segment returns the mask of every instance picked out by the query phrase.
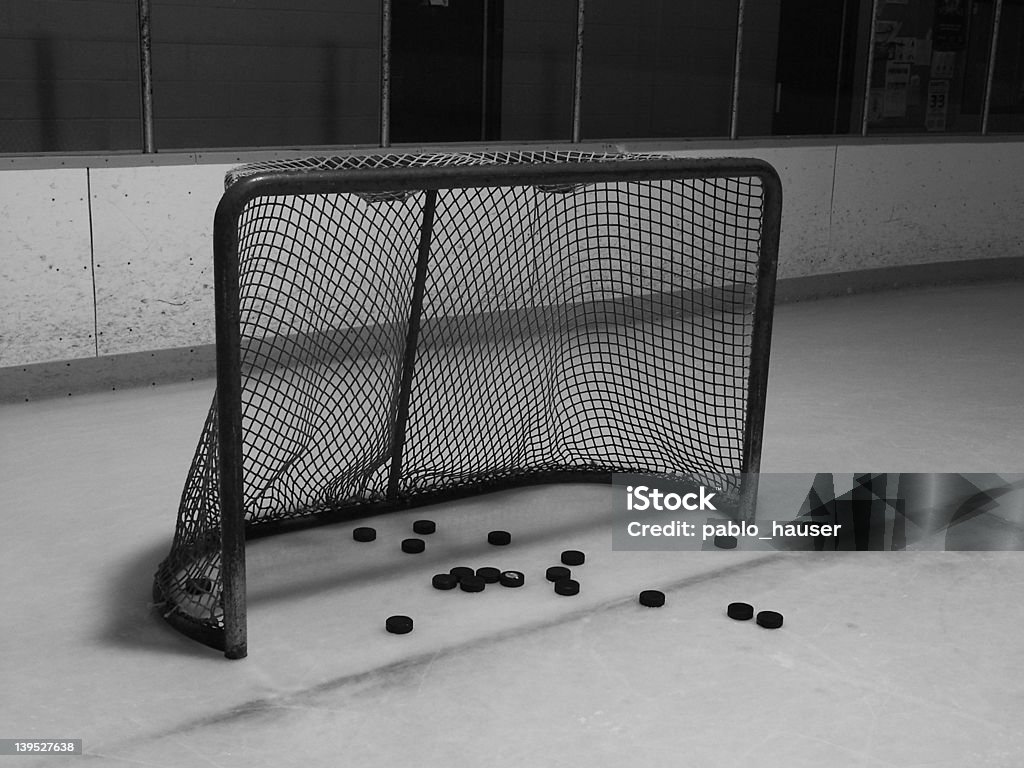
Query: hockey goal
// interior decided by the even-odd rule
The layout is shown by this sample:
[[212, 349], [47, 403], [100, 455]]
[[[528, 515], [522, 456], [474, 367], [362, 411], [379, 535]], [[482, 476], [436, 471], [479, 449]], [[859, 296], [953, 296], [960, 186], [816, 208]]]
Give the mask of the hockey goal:
[[762, 161], [572, 152], [353, 155], [255, 164], [229, 172], [214, 226], [217, 363], [217, 388], [183, 492], [172, 549], [155, 574], [154, 596], [165, 618], [178, 629], [236, 659], [246, 655], [245, 538], [303, 525], [350, 519], [393, 508], [536, 482], [609, 481], [614, 473], [640, 473], [714, 484], [741, 509], [752, 501], [738, 477], [759, 467], [781, 205], [781, 187], [775, 171]]

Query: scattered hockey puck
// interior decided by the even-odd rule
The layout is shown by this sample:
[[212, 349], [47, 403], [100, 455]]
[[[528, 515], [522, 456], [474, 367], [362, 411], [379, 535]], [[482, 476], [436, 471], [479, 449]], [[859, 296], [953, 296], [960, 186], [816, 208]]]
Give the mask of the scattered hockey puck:
[[754, 613], [753, 608], [750, 604], [739, 602], [729, 603], [727, 610], [727, 614], [730, 618], [741, 621], [745, 621], [751, 619]]
[[482, 567], [477, 569], [475, 575], [480, 578], [486, 583], [497, 583], [500, 578], [500, 570], [493, 567]]
[[426, 535], [433, 534], [436, 530], [436, 525], [434, 521], [430, 520], [418, 520], [413, 523], [412, 528], [415, 534]]
[[410, 617], [402, 615], [395, 615], [387, 618], [386, 623], [386, 629], [389, 633], [396, 634], [406, 634], [412, 631], [413, 627], [413, 621]]
[[214, 586], [213, 581], [207, 577], [197, 577], [188, 579], [184, 588], [189, 595], [198, 596], [212, 593]]
[[567, 596], [577, 595], [580, 590], [580, 586], [579, 582], [570, 578], [567, 578], [556, 581], [554, 584], [554, 590], [556, 594]]
[[733, 549], [737, 547], [737, 538], [733, 536], [721, 535], [716, 535], [714, 538], [714, 546], [723, 549]]
[[425, 551], [425, 542], [421, 539], [410, 538], [402, 540], [401, 547], [402, 551], [406, 553], [415, 554], [421, 553]]
[[505, 571], [500, 573], [499, 577], [499, 581], [502, 586], [513, 588], [521, 587], [525, 582], [525, 577], [523, 573], [518, 571]]
[[575, 550], [566, 550], [561, 553], [561, 562], [567, 566], [579, 566], [585, 563], [585, 555], [583, 552]]
[[353, 530], [353, 540], [360, 542], [370, 542], [376, 540], [376, 530], [371, 527], [358, 527]]
[[487, 539], [489, 544], [497, 546], [505, 546], [510, 544], [511, 540], [511, 534], [507, 531], [496, 530], [488, 533]]
[[450, 590], [455, 588], [459, 583], [458, 577], [449, 573], [440, 573], [432, 576], [432, 584], [435, 589], [442, 590]]
[[557, 582], [561, 580], [570, 578], [571, 574], [570, 570], [568, 568], [561, 566], [552, 566], [547, 568], [546, 573], [546, 580], [553, 582]]
[[454, 576], [460, 581], [466, 577], [474, 577], [475, 573], [472, 568], [463, 566], [452, 567], [449, 573]]
[[649, 607], [662, 607], [665, 603], [665, 596], [663, 592], [656, 590], [645, 590], [640, 592], [639, 597], [639, 603], [644, 606]]
[[775, 629], [780, 628], [783, 624], [783, 618], [782, 614], [774, 611], [761, 611], [757, 613], [756, 622], [759, 626], [770, 629]]
[[460, 588], [466, 592], [481, 592], [484, 590], [486, 582], [481, 578], [475, 575], [468, 575], [460, 578]]

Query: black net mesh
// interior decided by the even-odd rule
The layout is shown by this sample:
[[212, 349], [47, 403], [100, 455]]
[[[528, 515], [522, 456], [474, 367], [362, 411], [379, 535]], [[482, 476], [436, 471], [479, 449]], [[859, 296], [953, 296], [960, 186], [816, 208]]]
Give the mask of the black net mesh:
[[[344, 517], [440, 496], [585, 473], [629, 472], [688, 477], [728, 490], [741, 470], [765, 194], [757, 176], [439, 189], [429, 233], [429, 250], [405, 421], [402, 386], [427, 192], [421, 190], [346, 194], [296, 194], [253, 198], [238, 219], [238, 244], [245, 522], [250, 531], [286, 519], [331, 514]], [[216, 630], [223, 626], [220, 592], [220, 516], [216, 401], [205, 424], [180, 504], [173, 548], [156, 575], [156, 593], [169, 617]], [[359, 156], [256, 164], [229, 173], [228, 186], [250, 176], [302, 170], [358, 173], [360, 168], [598, 163], [642, 157], [574, 152]]]

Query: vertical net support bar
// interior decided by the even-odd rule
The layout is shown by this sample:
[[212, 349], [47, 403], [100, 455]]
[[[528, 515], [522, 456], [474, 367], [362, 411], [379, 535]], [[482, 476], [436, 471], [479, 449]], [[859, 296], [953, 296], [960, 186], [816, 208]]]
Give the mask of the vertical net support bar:
[[[245, 591], [245, 527], [243, 471], [242, 401], [238, 240], [238, 217], [242, 209], [232, 198], [224, 197], [217, 209], [214, 222], [217, 372], [217, 462], [219, 470], [219, 491], [221, 506], [221, 568], [225, 656], [230, 659], [244, 658], [247, 654]], [[228, 253], [234, 258], [223, 258]]]
[[388, 499], [396, 500], [399, 495], [402, 466], [402, 459], [409, 414], [409, 407], [427, 273], [430, 256], [430, 250], [437, 195], [437, 190], [429, 189], [425, 194], [416, 268], [402, 369], [402, 374], [392, 438], [392, 459], [387, 494]]
[[777, 258], [781, 226], [782, 196], [781, 182], [775, 173], [762, 173], [758, 177], [762, 186], [763, 204], [755, 311], [753, 321], [750, 366], [748, 380], [742, 467], [743, 476], [740, 489], [739, 516], [742, 521], [753, 522], [756, 512], [757, 480], [760, 467], [768, 378], [777, 268]]

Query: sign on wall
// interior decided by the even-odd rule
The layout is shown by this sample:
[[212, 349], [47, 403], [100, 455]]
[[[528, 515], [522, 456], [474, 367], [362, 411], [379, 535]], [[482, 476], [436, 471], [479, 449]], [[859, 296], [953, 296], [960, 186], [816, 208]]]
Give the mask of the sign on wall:
[[925, 126], [927, 131], [944, 131], [946, 127], [946, 122], [949, 98], [949, 80], [931, 80], [928, 85], [926, 105]]
[[939, 0], [936, 4], [936, 10], [933, 34], [933, 46], [935, 50], [944, 51], [958, 51], [966, 48], [967, 40], [967, 0]]

